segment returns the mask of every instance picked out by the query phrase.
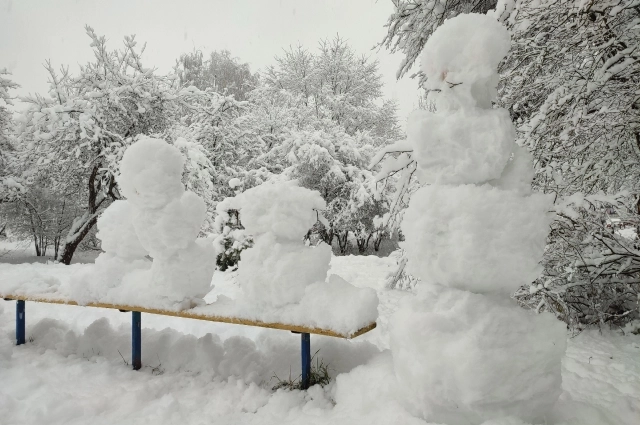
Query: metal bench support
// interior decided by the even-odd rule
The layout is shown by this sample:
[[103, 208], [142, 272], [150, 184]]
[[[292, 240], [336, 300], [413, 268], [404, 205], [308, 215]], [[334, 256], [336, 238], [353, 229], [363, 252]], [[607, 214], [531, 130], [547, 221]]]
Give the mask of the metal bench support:
[[141, 358], [141, 312], [132, 311], [132, 364], [133, 370], [138, 370], [142, 367]]
[[311, 361], [310, 338], [310, 333], [301, 333], [301, 346], [302, 366], [301, 385], [301, 389], [305, 390], [309, 388], [310, 383], [311, 371]]
[[16, 307], [16, 345], [20, 345], [25, 344], [25, 322], [26, 324], [25, 315], [25, 301], [18, 299]]

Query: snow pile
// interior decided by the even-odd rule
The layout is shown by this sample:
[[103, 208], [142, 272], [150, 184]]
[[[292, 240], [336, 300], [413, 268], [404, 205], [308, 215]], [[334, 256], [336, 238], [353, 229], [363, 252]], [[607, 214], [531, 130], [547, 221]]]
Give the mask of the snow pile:
[[[98, 234], [105, 252], [96, 259], [96, 270], [92, 273], [96, 278], [96, 283], [87, 282], [89, 276], [82, 276], [76, 280], [71, 291], [75, 297], [84, 296], [87, 300], [132, 301], [157, 296], [178, 303], [191, 298], [201, 298], [209, 292], [215, 263], [213, 247], [209, 239], [196, 239], [206, 215], [205, 202], [194, 193], [185, 190], [181, 180], [184, 158], [177, 148], [159, 139], [142, 138], [126, 150], [120, 165], [119, 186], [127, 201], [117, 201], [110, 205], [98, 221]], [[152, 264], [145, 258], [146, 254], [153, 258]]]
[[495, 419], [500, 423], [544, 420], [561, 392], [560, 364], [565, 348], [565, 326], [550, 315], [537, 316], [509, 304], [508, 294], [537, 278], [551, 217], [547, 213], [552, 201], [545, 195], [531, 193], [530, 184], [533, 173], [530, 155], [514, 143], [515, 131], [506, 111], [490, 108], [496, 92], [498, 64], [509, 48], [509, 33], [494, 18], [472, 14], [458, 16], [442, 25], [427, 42], [422, 58], [422, 69], [429, 79], [430, 88], [438, 89], [435, 113], [419, 112], [410, 116], [407, 135], [415, 155], [419, 180], [428, 184], [413, 194], [402, 223], [409, 271], [423, 281], [424, 288], [414, 301], [401, 308], [391, 322], [391, 345], [394, 366], [405, 404], [414, 413], [430, 421], [452, 425], [474, 425]]
[[465, 291], [451, 290], [437, 285], [423, 285], [418, 296], [401, 306], [393, 320], [392, 345], [397, 377], [403, 384], [402, 391], [407, 394], [408, 406], [415, 414], [423, 416], [434, 422], [449, 424], [481, 424], [484, 419], [512, 415], [532, 422], [554, 404], [561, 392], [561, 362], [565, 349], [565, 328], [551, 315], [541, 315], [522, 309], [506, 298], [502, 300]]

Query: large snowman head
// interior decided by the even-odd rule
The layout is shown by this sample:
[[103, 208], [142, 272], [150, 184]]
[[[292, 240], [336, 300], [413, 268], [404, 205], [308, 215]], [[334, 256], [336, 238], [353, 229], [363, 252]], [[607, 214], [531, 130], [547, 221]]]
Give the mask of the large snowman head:
[[426, 89], [440, 90], [434, 98], [438, 109], [456, 109], [467, 106], [485, 108], [490, 108], [497, 95], [498, 74], [497, 67], [510, 49], [510, 36], [508, 30], [493, 17], [479, 14], [465, 14], [446, 21], [429, 39], [420, 57], [422, 71], [427, 78]]

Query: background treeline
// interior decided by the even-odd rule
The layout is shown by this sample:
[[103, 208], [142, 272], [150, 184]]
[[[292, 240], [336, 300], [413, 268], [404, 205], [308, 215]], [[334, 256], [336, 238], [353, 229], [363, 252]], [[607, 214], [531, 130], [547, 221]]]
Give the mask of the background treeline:
[[321, 41], [313, 51], [300, 47], [287, 49], [260, 75], [227, 51], [205, 53], [196, 51], [180, 55], [171, 74], [163, 75], [144, 63], [135, 37], [125, 37], [123, 49], [111, 50], [104, 39], [87, 26], [86, 30], [95, 59], [75, 72], [64, 66], [57, 70], [47, 61], [50, 92], [21, 99], [28, 108], [14, 117], [5, 105], [12, 101], [10, 90], [17, 87], [3, 70], [0, 82], [3, 107], [0, 111], [1, 137], [1, 227], [15, 236], [34, 241], [37, 255], [51, 255], [68, 265], [79, 247], [98, 248], [94, 226], [99, 215], [112, 201], [120, 198], [117, 180], [118, 162], [127, 146], [142, 134], [162, 138], [180, 148], [188, 160], [183, 183], [206, 200], [210, 216], [201, 232], [223, 234], [231, 263], [248, 236], [229, 232], [241, 227], [241, 222], [215, 224], [217, 203], [226, 197], [271, 179], [297, 179], [303, 186], [319, 191], [329, 205], [322, 221], [308, 233], [310, 242], [322, 240], [334, 246], [337, 253], [378, 251], [384, 238], [390, 237], [381, 226], [381, 219], [388, 210], [388, 197], [376, 191], [368, 166], [371, 156], [379, 147], [402, 138], [394, 102], [383, 99], [381, 77], [376, 61], [356, 53], [341, 37]]

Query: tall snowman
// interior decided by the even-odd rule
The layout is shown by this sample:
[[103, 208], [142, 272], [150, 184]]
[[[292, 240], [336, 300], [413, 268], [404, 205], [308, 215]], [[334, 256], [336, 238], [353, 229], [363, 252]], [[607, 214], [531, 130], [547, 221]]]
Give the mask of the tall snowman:
[[409, 117], [407, 131], [417, 164], [417, 176], [423, 187], [413, 194], [402, 224], [409, 271], [422, 280], [417, 296], [406, 302], [392, 320], [391, 346], [396, 374], [403, 392], [402, 399], [413, 413], [433, 422], [455, 425], [479, 424], [491, 419], [512, 416], [529, 421], [543, 420], [561, 392], [561, 359], [566, 346], [565, 326], [549, 314], [536, 315], [515, 305], [510, 296], [517, 288], [537, 279], [551, 216], [547, 213], [552, 201], [545, 195], [532, 193], [530, 187], [533, 172], [531, 154], [514, 144], [515, 129], [506, 110], [492, 107], [497, 94], [497, 66], [510, 48], [510, 34], [498, 21], [485, 15], [467, 14], [446, 21], [428, 40], [421, 57], [421, 67], [433, 96], [436, 112], [416, 111]]

